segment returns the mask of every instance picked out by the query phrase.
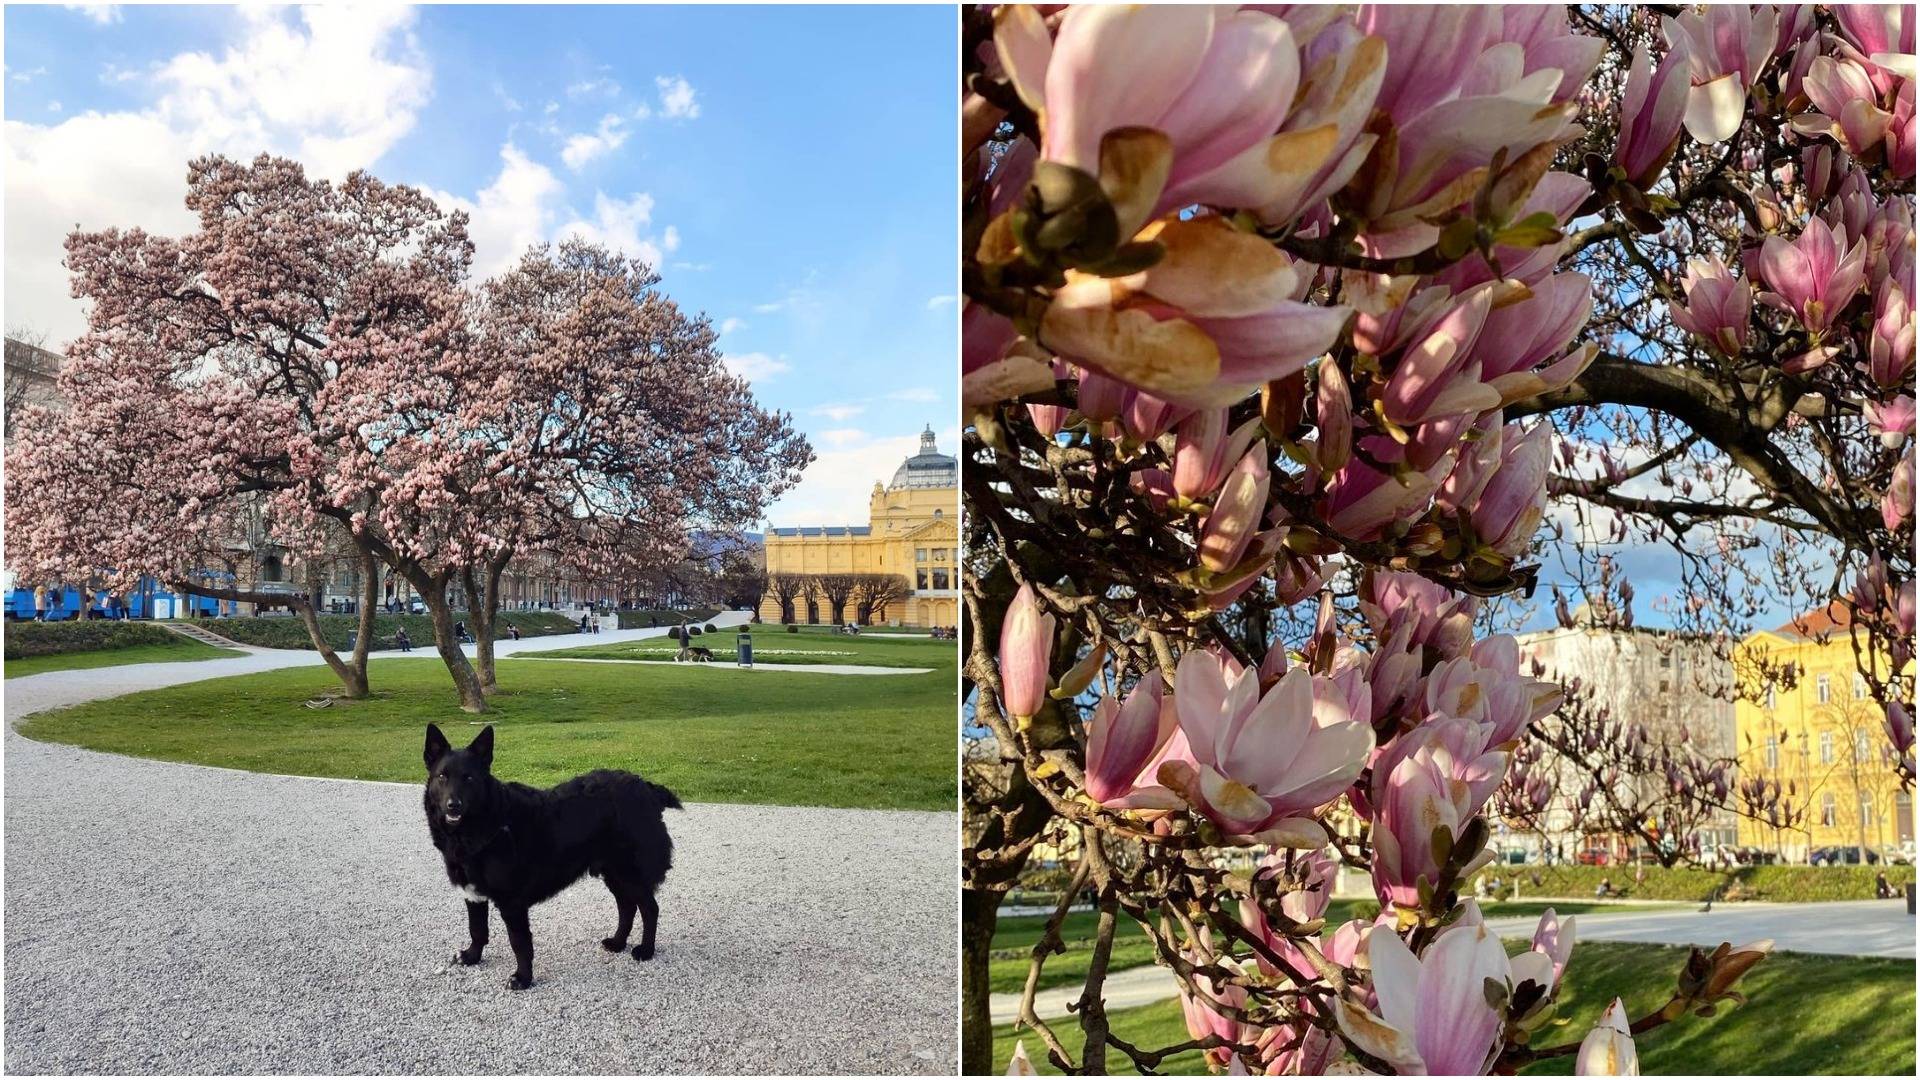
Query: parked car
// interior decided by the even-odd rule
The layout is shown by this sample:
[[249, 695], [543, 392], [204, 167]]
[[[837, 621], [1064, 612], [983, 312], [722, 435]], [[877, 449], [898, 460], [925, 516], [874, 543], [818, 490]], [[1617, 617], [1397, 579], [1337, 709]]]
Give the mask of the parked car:
[[1877, 864], [1882, 861], [1879, 853], [1870, 848], [1863, 849], [1857, 845], [1845, 845], [1843, 846], [1831, 846], [1814, 849], [1810, 854], [1809, 861], [1810, 865], [1860, 865], [1863, 861], [1868, 864]]
[[1576, 857], [1576, 861], [1579, 865], [1600, 866], [1609, 865], [1611, 855], [1604, 849], [1593, 848], [1580, 851]]

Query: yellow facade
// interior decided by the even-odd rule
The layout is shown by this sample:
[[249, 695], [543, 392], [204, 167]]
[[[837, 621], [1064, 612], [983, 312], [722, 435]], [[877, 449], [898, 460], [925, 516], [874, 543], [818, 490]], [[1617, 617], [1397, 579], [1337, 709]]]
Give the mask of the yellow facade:
[[[1743, 689], [1735, 708], [1741, 778], [1762, 777], [1792, 788], [1791, 805], [1805, 814], [1803, 827], [1780, 831], [1746, 818], [1740, 819], [1738, 843], [1777, 852], [1786, 861], [1804, 861], [1814, 849], [1860, 845], [1884, 851], [1913, 840], [1912, 796], [1904, 791], [1892, 763], [1883, 712], [1860, 675], [1853, 634], [1844, 626], [1834, 627], [1824, 614], [1814, 614], [1779, 629], [1755, 633], [1742, 643], [1736, 665]], [[1768, 687], [1763, 671], [1791, 664], [1798, 675], [1793, 687]]]
[[[908, 581], [909, 592], [872, 620], [877, 623], [926, 628], [957, 626], [959, 553], [956, 517], [959, 505], [957, 460], [938, 453], [931, 429], [921, 435], [920, 452], [903, 462], [890, 483], [874, 483], [866, 526], [817, 526], [771, 529], [764, 536], [767, 575], [894, 574]], [[793, 621], [804, 623], [831, 623], [830, 603], [818, 594], [795, 599]], [[764, 622], [784, 622], [780, 599], [770, 588], [759, 611]], [[854, 616], [850, 608], [842, 616], [850, 621]]]

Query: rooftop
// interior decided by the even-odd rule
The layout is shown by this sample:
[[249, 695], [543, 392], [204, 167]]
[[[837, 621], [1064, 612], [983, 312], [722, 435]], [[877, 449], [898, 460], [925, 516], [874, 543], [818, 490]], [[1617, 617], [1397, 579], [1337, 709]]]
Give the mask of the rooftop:
[[958, 488], [958, 466], [956, 458], [938, 453], [934, 434], [930, 425], [921, 434], [919, 452], [904, 461], [896, 471], [889, 485], [889, 489], [923, 489]]

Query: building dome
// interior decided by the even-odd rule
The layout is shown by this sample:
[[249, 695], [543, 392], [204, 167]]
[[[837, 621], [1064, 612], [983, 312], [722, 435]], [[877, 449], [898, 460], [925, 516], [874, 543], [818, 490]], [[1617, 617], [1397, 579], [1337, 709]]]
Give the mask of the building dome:
[[954, 457], [938, 453], [934, 433], [929, 425], [921, 434], [919, 452], [903, 461], [892, 478], [889, 489], [933, 489], [958, 487], [958, 464]]

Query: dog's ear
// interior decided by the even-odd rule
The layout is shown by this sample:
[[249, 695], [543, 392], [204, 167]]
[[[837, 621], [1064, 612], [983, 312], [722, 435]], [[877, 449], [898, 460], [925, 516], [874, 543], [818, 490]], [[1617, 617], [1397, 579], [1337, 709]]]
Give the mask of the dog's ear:
[[485, 726], [468, 748], [468, 752], [476, 756], [482, 769], [490, 769], [493, 757], [494, 739], [494, 728], [490, 724]]
[[427, 727], [424, 751], [424, 760], [427, 768], [430, 773], [441, 758], [452, 749], [443, 732], [435, 724], [429, 723]]

